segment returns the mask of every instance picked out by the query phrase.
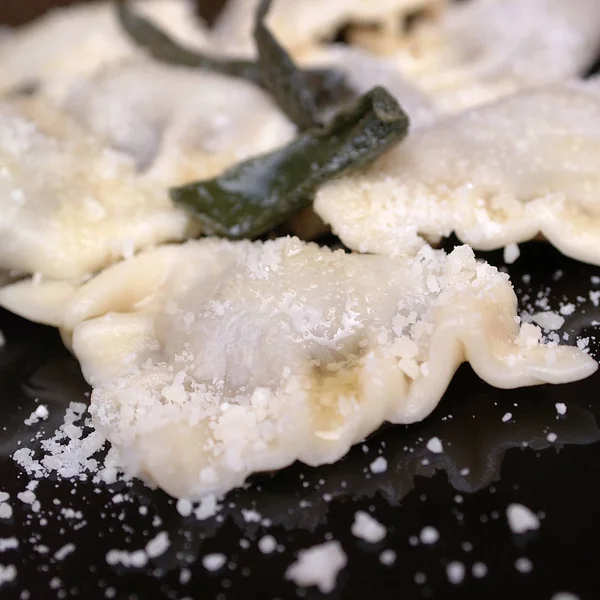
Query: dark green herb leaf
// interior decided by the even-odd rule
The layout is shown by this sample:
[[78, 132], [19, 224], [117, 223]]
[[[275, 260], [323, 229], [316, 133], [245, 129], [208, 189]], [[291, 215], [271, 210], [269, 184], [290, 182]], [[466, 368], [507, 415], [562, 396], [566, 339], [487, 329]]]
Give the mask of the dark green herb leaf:
[[200, 68], [225, 75], [244, 78], [262, 86], [262, 75], [259, 67], [255, 62], [239, 60], [220, 60], [202, 53], [184, 48], [150, 21], [134, 13], [129, 6], [128, 2], [121, 0], [117, 2], [117, 10], [120, 23], [131, 38], [151, 56], [158, 61], [174, 65]]
[[173, 200], [188, 210], [203, 223], [209, 232], [232, 238], [255, 238], [273, 229], [310, 204], [317, 188], [328, 181], [348, 173], [373, 161], [385, 151], [402, 140], [408, 131], [409, 121], [397, 102], [384, 88], [377, 87], [360, 98], [353, 106], [334, 117], [326, 127], [316, 127], [301, 134], [288, 145], [273, 152], [252, 158], [233, 167], [215, 179], [193, 183], [171, 190]]
[[265, 23], [265, 18], [273, 0], [261, 0], [256, 17], [254, 36], [258, 52], [258, 64], [260, 68], [265, 86], [288, 117], [301, 131], [319, 124], [319, 113], [316, 96], [309, 84], [303, 71], [298, 68], [292, 60], [285, 49], [279, 44]]
[[[168, 64], [198, 68], [228, 76], [243, 78], [271, 92], [278, 102], [284, 97], [283, 89], [276, 93], [277, 83], [270, 78], [277, 73], [273, 61], [278, 44], [266, 27], [262, 26], [260, 37], [264, 50], [269, 49], [269, 67], [266, 66], [266, 59], [260, 63], [243, 60], [231, 60], [219, 59], [200, 52], [191, 50], [180, 45], [149, 20], [136, 14], [125, 0], [118, 0], [116, 4], [118, 17], [121, 25], [134, 42], [156, 60]], [[292, 67], [301, 73], [307, 87], [312, 90], [319, 107], [324, 108], [342, 103], [352, 97], [352, 92], [346, 83], [345, 78], [339, 71], [324, 69], [305, 70], [299, 71], [293, 64], [290, 58], [285, 54], [289, 63], [288, 68]], [[304, 124], [309, 123], [310, 118], [301, 118], [302, 112], [301, 106], [297, 103], [294, 116], [290, 115], [292, 121]], [[281, 108], [285, 111], [290, 101]], [[266, 40], [269, 35], [271, 40]]]

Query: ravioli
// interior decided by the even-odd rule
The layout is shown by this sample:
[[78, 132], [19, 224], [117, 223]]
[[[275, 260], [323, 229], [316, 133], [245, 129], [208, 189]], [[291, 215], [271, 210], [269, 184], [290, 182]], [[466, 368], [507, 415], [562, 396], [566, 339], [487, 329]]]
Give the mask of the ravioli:
[[383, 156], [368, 169], [322, 187], [317, 194], [314, 209], [348, 247], [358, 251], [390, 254], [415, 252], [427, 240], [435, 244], [454, 231], [461, 241], [481, 250], [490, 250], [532, 239], [541, 234], [566, 255], [591, 264], [600, 264], [600, 88], [600, 82], [594, 80], [588, 83], [566, 83], [523, 92], [489, 105], [444, 118], [430, 127], [415, 132], [402, 144]]
[[143, 61], [107, 69], [79, 87], [65, 103], [66, 110], [72, 114], [89, 130], [110, 146], [131, 156], [146, 179], [161, 183], [167, 187], [216, 176], [228, 167], [249, 157], [269, 151], [290, 141], [295, 136], [295, 127], [286, 119], [262, 90], [243, 80], [214, 74], [201, 70], [169, 66]]
[[111, 262], [132, 254], [140, 248], [169, 240], [183, 239], [197, 231], [187, 215], [173, 206], [164, 189], [143, 185], [136, 176], [131, 162], [121, 155], [110, 151], [80, 129], [76, 122], [40, 99], [30, 99], [12, 102], [0, 102], [0, 269], [60, 280], [82, 279]]
[[406, 113], [410, 115], [411, 129], [430, 123], [438, 116], [438, 112], [434, 106], [434, 102], [403, 76], [395, 63], [385, 58], [375, 56], [359, 48], [336, 44], [312, 48], [302, 54], [301, 61], [303, 66], [313, 68], [330, 68], [341, 72], [346, 78], [349, 86], [358, 94], [363, 94], [376, 86], [383, 86], [397, 99]]
[[[89, 76], [103, 67], [140, 54], [122, 30], [115, 16], [114, 2], [102, 1], [53, 10], [30, 24], [14, 30], [0, 39], [0, 91], [7, 91], [24, 86], [40, 86], [42, 92], [56, 100], [64, 98], [74, 83]], [[135, 10], [153, 20], [177, 39], [191, 47], [204, 48], [208, 45], [202, 24], [195, 19], [193, 2], [186, 0], [138, 0], [134, 2]]]
[[503, 388], [572, 381], [591, 375], [598, 365], [580, 349], [540, 344], [538, 327], [527, 324], [520, 328], [516, 314], [516, 299], [507, 276], [487, 264], [477, 262], [468, 246], [457, 247], [450, 255], [426, 247], [414, 258], [346, 254], [288, 237], [266, 242], [235, 242], [207, 238], [150, 250], [109, 268], [77, 290], [65, 308], [61, 325], [92, 387], [91, 410], [95, 426], [112, 442], [128, 472], [155, 484], [174, 496], [197, 500], [208, 494], [222, 494], [239, 485], [252, 473], [282, 468], [297, 460], [312, 465], [334, 462], [383, 422], [410, 423], [424, 419], [437, 405], [457, 367], [466, 359], [488, 383]]
[[384, 54], [395, 61], [405, 76], [417, 86], [437, 100], [440, 109], [452, 111], [491, 101], [524, 88], [556, 82], [583, 72], [592, 65], [600, 48], [600, 3], [594, 0], [471, 0], [463, 3], [448, 3], [438, 19], [420, 21], [408, 34], [398, 35], [387, 32], [359, 31], [351, 38], [353, 42]]
[[[324, 2], [317, 0], [275, 0], [267, 21], [274, 34], [288, 48], [294, 52], [309, 48], [322, 39], [331, 39], [335, 34], [336, 30], [349, 22], [362, 22], [380, 24], [393, 24], [405, 15], [421, 8], [444, 4], [446, 0], [370, 0], [328, 0]], [[256, 11], [260, 0], [230, 0], [218, 18], [211, 34], [211, 39], [215, 46], [225, 49], [229, 53], [241, 55], [251, 55], [255, 53], [254, 41], [252, 36]]]

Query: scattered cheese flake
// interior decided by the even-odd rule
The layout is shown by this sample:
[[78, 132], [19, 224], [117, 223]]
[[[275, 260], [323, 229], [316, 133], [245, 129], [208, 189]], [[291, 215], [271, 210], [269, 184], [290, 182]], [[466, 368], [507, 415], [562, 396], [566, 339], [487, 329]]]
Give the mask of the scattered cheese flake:
[[211, 517], [215, 515], [218, 509], [216, 498], [214, 495], [208, 495], [202, 499], [199, 505], [194, 512], [196, 519], [200, 520], [204, 520]]
[[277, 544], [275, 538], [271, 535], [265, 535], [259, 540], [258, 544], [259, 550], [264, 554], [270, 554], [276, 550]]
[[486, 576], [488, 571], [487, 567], [484, 563], [480, 562], [475, 562], [472, 566], [472, 573], [475, 578], [482, 578]]
[[370, 543], [377, 543], [384, 539], [387, 534], [386, 528], [369, 514], [363, 511], [357, 511], [351, 529], [352, 535]]
[[526, 558], [522, 557], [516, 560], [515, 565], [516, 570], [522, 573], [528, 573], [532, 571], [533, 565], [531, 561]]
[[388, 549], [381, 552], [379, 559], [382, 565], [390, 566], [394, 564], [396, 560], [396, 551]]
[[9, 583], [15, 580], [17, 575], [17, 568], [13, 565], [7, 565], [7, 566], [0, 564], [0, 587], [5, 583]]
[[212, 572], [217, 571], [223, 567], [227, 561], [225, 555], [218, 553], [214, 553], [203, 556], [202, 563], [205, 569]]
[[446, 568], [447, 576], [450, 583], [457, 585], [463, 582], [465, 574], [465, 568], [464, 564], [458, 561], [453, 561], [448, 564]]
[[506, 512], [509, 525], [513, 533], [517, 534], [521, 534], [531, 530], [536, 530], [539, 528], [540, 524], [538, 517], [528, 508], [522, 504], [514, 503], [509, 505]]
[[169, 536], [167, 532], [164, 531], [159, 533], [151, 540], [146, 544], [145, 549], [146, 553], [149, 558], [155, 558], [163, 554], [169, 548], [170, 544]]
[[434, 527], [429, 526], [422, 528], [420, 535], [420, 539], [423, 544], [435, 544], [439, 539], [439, 533]]
[[541, 312], [532, 315], [532, 321], [546, 330], [555, 330], [559, 329], [564, 325], [565, 319], [561, 316], [556, 313], [551, 311]]
[[57, 560], [62, 561], [77, 548], [73, 543], [68, 543], [55, 552], [54, 557]]
[[334, 590], [338, 573], [347, 565], [347, 557], [338, 541], [330, 541], [298, 552], [298, 560], [287, 569], [285, 577], [293, 581], [299, 586], [304, 587], [316, 585], [322, 593], [327, 594]]
[[388, 464], [386, 458], [379, 456], [371, 463], [369, 468], [373, 474], [379, 474], [385, 472], [387, 469]]
[[503, 253], [504, 262], [507, 264], [512, 264], [518, 259], [520, 255], [520, 251], [519, 247], [516, 243], [512, 243], [505, 246]]
[[551, 443], [557, 442], [558, 436], [557, 434], [553, 432], [549, 432], [546, 437], [547, 441]]
[[176, 508], [180, 515], [184, 517], [190, 516], [193, 511], [193, 507], [192, 503], [188, 500], [182, 498], [177, 501]]
[[11, 505], [6, 502], [0, 502], [0, 519], [8, 519], [12, 517], [13, 513], [13, 511]]
[[513, 415], [509, 412], [508, 412], [504, 414], [502, 418], [502, 422], [507, 422], [511, 420]]
[[0, 538], [0, 553], [8, 550], [17, 549], [19, 545], [18, 539], [15, 536], [10, 538]]
[[437, 437], [432, 437], [432, 438], [428, 440], [426, 446], [429, 451], [433, 453], [442, 453], [443, 451], [443, 446], [441, 440]]
[[567, 408], [566, 404], [562, 403], [556, 403], [555, 406], [557, 413], [562, 416], [566, 414], [567, 410]]

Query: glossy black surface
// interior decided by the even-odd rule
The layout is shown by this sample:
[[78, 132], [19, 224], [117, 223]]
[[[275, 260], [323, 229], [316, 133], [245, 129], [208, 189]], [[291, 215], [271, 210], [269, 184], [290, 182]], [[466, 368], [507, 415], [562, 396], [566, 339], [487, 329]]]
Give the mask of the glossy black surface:
[[[508, 598], [549, 599], [558, 591], [570, 591], [583, 599], [600, 597], [600, 436], [599, 375], [575, 384], [502, 391], [481, 382], [466, 365], [459, 370], [437, 411], [423, 423], [408, 427], [388, 427], [337, 464], [313, 470], [298, 464], [276, 475], [257, 478], [249, 488], [229, 495], [218, 517], [201, 522], [179, 516], [171, 499], [138, 483], [97, 488], [89, 482], [41, 481], [35, 492], [42, 505], [39, 514], [15, 498], [29, 480], [9, 457], [20, 444], [36, 447], [30, 440], [39, 431], [54, 432], [69, 401], [85, 401], [86, 388], [75, 362], [62, 347], [55, 332], [0, 313], [0, 326], [8, 341], [0, 353], [0, 489], [10, 493], [14, 519], [0, 522], [0, 538], [17, 536], [21, 547], [0, 553], [0, 564], [14, 564], [18, 570], [17, 581], [0, 588], [0, 598], [18, 597], [21, 590], [29, 590], [31, 598], [77, 597], [93, 599], [113, 595], [117, 598], [264, 598], [323, 597], [315, 588], [297, 591], [283, 576], [296, 551], [323, 542], [329, 534], [341, 542], [349, 560], [330, 598]], [[582, 305], [566, 322], [563, 331], [582, 336], [594, 336], [593, 320], [600, 319], [600, 310], [588, 299], [589, 291], [600, 287], [589, 282], [600, 270], [565, 258], [549, 246], [534, 243], [522, 246], [522, 255], [510, 271], [521, 298], [551, 288], [550, 305], [566, 299]], [[105, 557], [109, 549], [140, 549], [159, 531], [169, 532], [171, 548], [141, 572], [109, 566]], [[389, 529], [385, 541], [370, 545], [352, 536], [349, 530], [357, 509], [368, 510]], [[543, 516], [540, 529], [518, 537], [511, 532], [504, 512], [511, 502], [522, 503]], [[200, 558], [213, 551], [226, 554], [230, 564], [214, 574], [205, 571]], [[412, 545], [410, 539], [430, 524], [440, 532], [440, 540], [432, 546]], [[36, 407], [35, 397], [49, 407], [50, 419], [29, 427], [22, 423]], [[444, 566], [450, 561], [461, 561], [467, 569], [461, 585], [450, 584]], [[260, 552], [256, 542], [265, 534], [273, 535], [284, 548], [268, 556]], [[368, 466], [380, 452], [388, 461], [387, 472], [371, 476]], [[446, 452], [440, 456], [426, 452], [425, 442], [435, 435], [443, 441]], [[273, 524], [245, 523], [241, 510], [253, 508]], [[381, 565], [378, 554], [389, 547], [398, 553], [393, 566]], [[488, 574], [479, 580], [469, 573], [473, 562], [485, 562]], [[53, 553], [70, 542], [77, 548], [62, 561], [53, 558]], [[533, 571], [523, 574], [515, 568], [515, 560], [524, 557], [532, 561]], [[58, 510], [67, 506], [82, 512], [82, 518], [67, 518]], [[567, 415], [558, 418], [554, 403], [567, 403]], [[191, 570], [190, 582], [181, 583], [182, 567]], [[546, 441], [549, 431], [559, 435], [556, 444]], [[112, 499], [117, 492], [125, 495], [125, 501], [115, 504]], [[530, 285], [521, 284], [521, 275], [531, 273]], [[251, 541], [248, 550], [239, 546], [240, 537]], [[501, 265], [500, 253], [485, 256]], [[514, 416], [507, 424], [501, 419], [507, 411]], [[48, 553], [40, 553], [39, 544], [48, 546]], [[140, 506], [147, 506], [147, 515], [140, 514]], [[163, 523], [152, 525], [158, 514]], [[468, 477], [459, 473], [468, 467]]]

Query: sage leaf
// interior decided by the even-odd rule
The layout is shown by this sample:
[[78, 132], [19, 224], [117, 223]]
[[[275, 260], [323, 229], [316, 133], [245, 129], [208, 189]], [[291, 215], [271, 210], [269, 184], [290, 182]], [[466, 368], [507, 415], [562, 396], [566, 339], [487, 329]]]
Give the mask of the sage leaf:
[[262, 0], [257, 11], [254, 36], [258, 52], [258, 63], [265, 86], [285, 114], [301, 131], [320, 124], [316, 95], [307, 80], [305, 73], [297, 67], [286, 51], [275, 38], [265, 23], [265, 19], [271, 4], [273, 0]]
[[395, 99], [383, 87], [376, 87], [361, 97], [350, 107], [340, 112], [324, 127], [314, 127], [302, 133], [287, 145], [272, 152], [251, 158], [232, 167], [216, 178], [192, 183], [170, 190], [171, 198], [202, 222], [207, 232], [234, 239], [258, 237], [272, 230], [309, 205], [318, 187], [329, 181], [369, 164], [391, 147], [400, 142], [408, 132], [409, 120]]
[[[269, 47], [269, 58], [259, 59], [258, 62], [246, 60], [222, 59], [182, 46], [148, 19], [136, 14], [126, 0], [117, 0], [116, 5], [118, 20], [129, 37], [152, 58], [160, 62], [176, 66], [183, 66], [202, 69], [227, 76], [242, 78], [270, 92], [278, 103], [285, 97], [284, 91], [276, 92], [280, 84], [270, 79], [277, 73], [283, 73], [283, 68], [277, 69], [274, 63], [276, 52], [275, 45], [279, 46], [266, 27], [261, 28], [259, 35], [265, 53]], [[309, 69], [300, 71], [301, 76], [307, 87], [311, 89], [319, 108], [323, 110], [347, 101], [354, 95], [341, 72], [331, 69]], [[305, 113], [299, 103], [289, 115], [294, 123], [300, 122], [303, 127], [312, 125], [312, 118], [301, 117]], [[288, 94], [288, 102], [280, 107], [287, 113], [291, 102]], [[285, 51], [280, 47], [292, 67], [293, 63]], [[288, 84], [281, 83], [281, 88]], [[269, 35], [272, 39], [267, 41]]]

